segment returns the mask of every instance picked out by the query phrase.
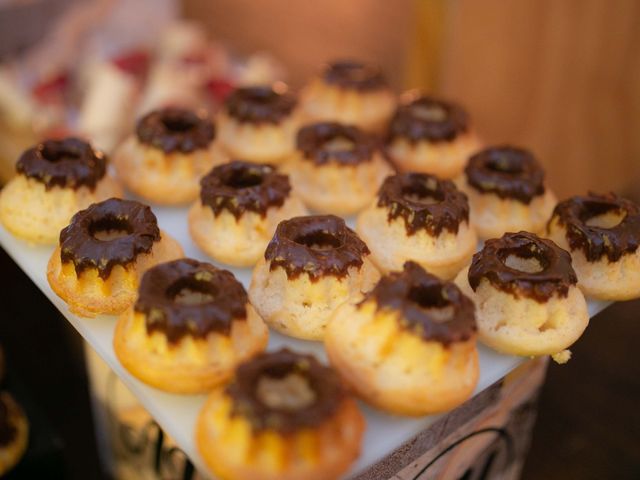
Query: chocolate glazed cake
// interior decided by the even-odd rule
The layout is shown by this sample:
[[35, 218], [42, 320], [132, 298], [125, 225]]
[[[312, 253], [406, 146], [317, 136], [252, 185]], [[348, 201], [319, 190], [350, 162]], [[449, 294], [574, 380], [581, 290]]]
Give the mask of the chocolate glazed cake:
[[280, 267], [285, 270], [289, 279], [294, 279], [303, 274], [307, 274], [312, 281], [316, 281], [325, 276], [330, 275], [340, 278], [346, 276], [350, 267], [360, 267], [363, 262], [363, 257], [369, 254], [368, 248], [351, 229], [347, 227], [343, 219], [332, 215], [319, 216], [297, 217], [280, 223], [272, 240], [269, 244], [265, 253], [265, 259], [270, 262], [270, 270]]
[[270, 123], [275, 124], [279, 123], [286, 118], [291, 115], [297, 103], [296, 97], [289, 93], [280, 93], [270, 86], [256, 86], [250, 87], [238, 88], [227, 97], [224, 104], [227, 114], [232, 118], [242, 123]]
[[[233, 401], [232, 415], [239, 415], [249, 420], [254, 431], [262, 431], [272, 429], [284, 434], [321, 426], [324, 422], [335, 414], [346, 395], [344, 388], [335, 372], [321, 364], [313, 356], [297, 354], [287, 349], [283, 349], [276, 352], [261, 354], [238, 368], [234, 381], [226, 388], [226, 392]], [[261, 382], [272, 380], [276, 380], [273, 385], [289, 376], [298, 376], [307, 388], [296, 408], [291, 405], [276, 405], [276, 401], [270, 401], [268, 386], [261, 388]]]
[[[551, 241], [526, 232], [504, 234], [502, 238], [488, 240], [481, 251], [476, 253], [473, 257], [468, 276], [470, 286], [475, 291], [483, 278], [488, 279], [494, 287], [518, 297], [523, 296], [544, 303], [553, 296], [566, 297], [570, 286], [577, 284], [577, 277], [571, 265], [571, 258], [568, 252], [563, 250]], [[507, 260], [511, 255], [525, 259], [536, 259], [540, 267], [539, 271], [525, 271], [508, 266]]]
[[[190, 259], [181, 259], [155, 266], [144, 274], [139, 287], [138, 297], [133, 310], [144, 314], [148, 332], [160, 331], [164, 333], [169, 341], [175, 344], [187, 335], [197, 338], [204, 338], [213, 331], [229, 336], [232, 320], [246, 320], [247, 293], [230, 271], [219, 269], [209, 264]], [[201, 301], [191, 303], [180, 299], [185, 290], [197, 296]]]
[[187, 154], [199, 149], [206, 149], [215, 138], [215, 129], [211, 119], [203, 115], [199, 115], [192, 111], [173, 107], [170, 107], [154, 111], [141, 118], [136, 127], [136, 134], [139, 142], [159, 149], [166, 153], [179, 152]]
[[[157, 219], [149, 207], [137, 202], [112, 198], [88, 208], [76, 214], [69, 225], [60, 232], [61, 259], [63, 263], [70, 262], [74, 264], [78, 277], [85, 269], [96, 268], [101, 279], [106, 279], [116, 265], [126, 266], [135, 261], [138, 255], [150, 253], [154, 242], [160, 241], [160, 231], [157, 225]], [[124, 232], [124, 235], [108, 240], [100, 239], [96, 234], [109, 231]]]
[[[373, 290], [366, 296], [361, 305], [371, 300], [375, 301], [378, 310], [388, 309], [399, 313], [403, 326], [419, 333], [424, 340], [434, 341], [447, 345], [468, 340], [475, 334], [476, 328], [473, 302], [461, 292], [457, 286], [450, 282], [445, 282], [427, 272], [415, 262], [406, 262], [402, 272], [395, 272], [383, 277]], [[442, 309], [451, 307], [452, 312], [447, 321], [439, 321], [429, 309]]]
[[84, 186], [92, 190], [96, 187], [97, 182], [106, 175], [106, 157], [102, 152], [95, 149], [88, 143], [78, 138], [67, 138], [62, 140], [47, 140], [25, 151], [18, 160], [16, 167], [18, 173], [34, 179], [43, 184], [47, 190], [56, 187], [77, 189]]
[[330, 85], [334, 85], [340, 88], [356, 90], [364, 92], [379, 89], [388, 88], [388, 85], [381, 70], [377, 67], [352, 60], [341, 60], [328, 64], [322, 76], [323, 80]]
[[[336, 122], [322, 122], [302, 127], [297, 134], [297, 149], [301, 152], [304, 159], [311, 161], [318, 165], [323, 165], [331, 161], [346, 165], [355, 165], [372, 160], [374, 154], [378, 147], [378, 143], [375, 137], [353, 126], [344, 125]], [[337, 142], [341, 142], [343, 146], [339, 148]], [[329, 147], [333, 142], [335, 146]]]
[[[623, 255], [636, 252], [640, 244], [640, 206], [630, 201], [613, 194], [601, 195], [591, 193], [586, 196], [576, 196], [559, 203], [554, 210], [553, 217], [557, 218], [560, 225], [566, 227], [566, 238], [571, 250], [581, 250], [589, 262], [594, 262], [606, 257], [611, 263], [619, 260]], [[607, 227], [587, 224], [590, 219], [608, 213], [617, 213], [623, 216], [620, 222], [615, 225]]]
[[388, 209], [388, 222], [400, 218], [404, 221], [407, 235], [413, 235], [422, 228], [433, 236], [438, 236], [444, 229], [452, 233], [457, 233], [461, 222], [469, 222], [469, 208], [466, 195], [458, 190], [450, 180], [441, 180], [429, 174], [413, 173], [402, 173], [387, 178], [381, 187], [379, 193], [378, 206]]
[[526, 150], [520, 148], [508, 146], [503, 146], [486, 149], [474, 155], [470, 158], [465, 170], [468, 184], [479, 192], [484, 193], [492, 193], [503, 199], [514, 199], [525, 204], [530, 204], [533, 198], [545, 194], [544, 179], [544, 172], [532, 154]]
[[425, 140], [431, 142], [442, 142], [453, 141], [459, 134], [467, 132], [469, 127], [469, 117], [465, 110], [455, 103], [447, 102], [427, 96], [423, 96], [399, 107], [393, 117], [389, 126], [388, 141], [392, 141], [397, 138], [403, 138], [413, 143]]
[[202, 204], [211, 208], [216, 216], [223, 211], [228, 211], [238, 219], [247, 210], [258, 214], [264, 218], [269, 208], [282, 206], [288, 197], [291, 190], [289, 179], [286, 175], [278, 173], [274, 166], [263, 164], [256, 164], [235, 160], [226, 164], [216, 167], [201, 180], [201, 193], [200, 197]]

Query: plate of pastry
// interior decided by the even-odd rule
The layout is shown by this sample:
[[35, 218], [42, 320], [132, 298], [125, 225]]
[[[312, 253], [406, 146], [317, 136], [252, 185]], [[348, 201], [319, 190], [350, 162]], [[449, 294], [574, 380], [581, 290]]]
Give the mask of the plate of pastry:
[[16, 177], [0, 192], [0, 240], [6, 250], [110, 365], [200, 469], [226, 479], [329, 479], [362, 472], [431, 424], [437, 415], [453, 410], [529, 358], [549, 355], [560, 364], [570, 360], [570, 348], [588, 326], [590, 318], [612, 301], [640, 297], [640, 206], [612, 193], [572, 197], [558, 202], [546, 185], [542, 164], [525, 148], [507, 145], [484, 146], [466, 110], [451, 101], [413, 92], [397, 98], [376, 67], [348, 60], [331, 63], [297, 95], [282, 84], [243, 86], [231, 92], [216, 116], [172, 105], [143, 114], [130, 136], [109, 156], [78, 137], [44, 141], [27, 150], [16, 163]]

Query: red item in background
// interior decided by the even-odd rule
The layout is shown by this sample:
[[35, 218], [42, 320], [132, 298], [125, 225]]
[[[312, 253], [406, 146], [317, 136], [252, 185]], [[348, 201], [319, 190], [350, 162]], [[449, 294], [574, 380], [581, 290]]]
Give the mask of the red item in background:
[[40, 132], [38, 136], [40, 140], [44, 140], [57, 139], [61, 140], [62, 139], [73, 136], [82, 138], [83, 136], [63, 125], [58, 125], [45, 129], [44, 131]]
[[32, 90], [32, 94], [37, 101], [44, 104], [62, 102], [70, 82], [70, 78], [68, 72], [64, 72], [53, 76], [35, 85]]
[[144, 78], [149, 70], [150, 62], [150, 57], [148, 51], [138, 50], [136, 51], [132, 51], [120, 56], [114, 58], [112, 61], [114, 65], [124, 72], [140, 78]]
[[205, 86], [206, 90], [213, 99], [215, 101], [219, 103], [223, 101], [233, 90], [235, 87], [228, 79], [220, 78], [215, 78], [208, 81]]
[[206, 53], [202, 52], [192, 52], [191, 54], [185, 55], [179, 59], [181, 62], [188, 66], [191, 65], [203, 65], [207, 63], [208, 59]]

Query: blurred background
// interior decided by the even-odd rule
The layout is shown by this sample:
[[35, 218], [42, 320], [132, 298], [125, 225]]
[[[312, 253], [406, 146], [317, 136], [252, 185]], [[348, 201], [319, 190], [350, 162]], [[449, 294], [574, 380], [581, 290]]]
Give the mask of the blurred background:
[[[502, 0], [398, 0], [394, 2], [363, 0], [310, 2], [231, 0], [84, 1], [72, 0], [3, 0], [0, 24], [2, 35], [0, 54], [6, 60], [28, 51], [42, 76], [54, 74], [46, 68], [69, 70], [81, 50], [86, 56], [88, 36], [95, 55], [122, 54], [136, 48], [152, 46], [155, 35], [177, 16], [198, 21], [210, 38], [228, 54], [245, 60], [258, 53], [268, 55], [269, 60], [282, 67], [279, 74], [294, 87], [299, 87], [329, 59], [352, 57], [380, 64], [397, 91], [417, 87], [461, 102], [470, 112], [486, 143], [511, 142], [530, 147], [547, 168], [549, 181], [560, 197], [593, 189], [600, 191], [612, 190], [637, 198], [640, 193], [640, 84], [640, 3], [635, 0], [520, 0], [513, 2]], [[72, 6], [82, 4], [86, 18], [71, 19], [74, 29], [81, 30], [89, 25], [97, 31], [79, 32], [58, 36], [59, 45], [48, 44], [58, 65], [41, 65], [32, 47], [56, 26], [55, 20]], [[90, 3], [102, 4], [102, 12], [88, 12]]]
[[640, 195], [640, 49], [640, 3], [634, 0], [517, 0], [402, 0], [391, 2], [368, 0], [305, 2], [270, 0], [257, 7], [251, 0], [202, 1], [185, 0], [184, 11], [188, 17], [201, 19], [209, 29], [240, 53], [248, 54], [261, 47], [287, 65], [293, 85], [299, 85], [315, 72], [322, 61], [341, 56], [360, 58], [380, 64], [398, 91], [417, 87], [459, 101], [469, 110], [485, 142], [512, 142], [532, 148], [546, 167], [550, 184], [562, 197], [592, 189], [603, 191], [612, 190], [632, 196]]
[[[233, 86], [251, 82], [282, 80], [299, 89], [328, 60], [347, 57], [379, 64], [398, 93], [416, 87], [465, 105], [485, 143], [514, 143], [531, 149], [546, 168], [548, 181], [559, 198], [588, 191], [612, 191], [640, 201], [640, 2], [636, 0], [395, 0], [328, 0], [316, 2], [221, 0], [0, 0], [0, 180], [6, 182], [21, 151], [42, 137], [78, 132], [89, 135], [109, 151], [141, 111], [170, 100], [214, 109]], [[640, 478], [640, 420], [636, 410], [640, 398], [639, 367], [633, 356], [635, 339], [640, 338], [640, 302], [620, 303], [594, 319], [568, 366], [551, 366], [523, 478]], [[106, 478], [96, 452], [109, 446], [95, 442], [88, 398], [103, 400], [100, 387], [89, 388], [82, 342], [3, 252], [0, 265], [15, 282], [0, 291], [3, 306], [0, 334], [10, 362], [44, 414], [41, 429], [53, 440], [42, 448], [61, 452], [61, 478]], [[88, 358], [94, 385], [111, 382], [108, 372], [100, 372], [99, 360]], [[55, 374], [43, 379], [41, 365], [50, 365]], [[52, 318], [46, 329], [38, 326], [43, 318]], [[127, 410], [134, 424], [141, 414]]]

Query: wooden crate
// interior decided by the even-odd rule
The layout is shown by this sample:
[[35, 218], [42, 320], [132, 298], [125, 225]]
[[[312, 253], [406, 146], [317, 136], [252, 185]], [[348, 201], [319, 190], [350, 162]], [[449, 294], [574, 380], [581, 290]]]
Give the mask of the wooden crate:
[[362, 474], [355, 476], [353, 480], [428, 480], [473, 479], [510, 480], [518, 478], [529, 446], [531, 432], [535, 419], [537, 397], [546, 373], [547, 359], [541, 358], [527, 362], [481, 393], [455, 410], [443, 416], [428, 428]]
[[[531, 432], [535, 419], [537, 397], [545, 376], [547, 359], [536, 359], [525, 363], [501, 380], [458, 408], [442, 416], [428, 428], [364, 472], [353, 476], [351, 480], [432, 480], [471, 479], [512, 480], [518, 478], [529, 446]], [[143, 477], [147, 479], [176, 479], [193, 480], [205, 477], [194, 471], [193, 466], [170, 438], [166, 436], [148, 413], [141, 407], [131, 403], [131, 398], [121, 391], [124, 387], [110, 383], [119, 381], [113, 376], [109, 381], [111, 390], [106, 397], [113, 459], [114, 477], [123, 480]], [[120, 400], [116, 401], [115, 389], [120, 390]]]

